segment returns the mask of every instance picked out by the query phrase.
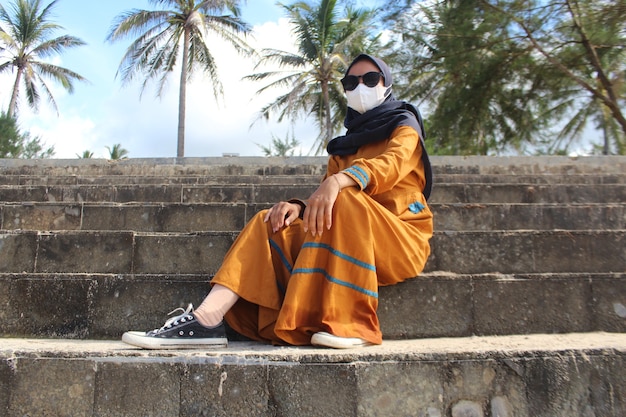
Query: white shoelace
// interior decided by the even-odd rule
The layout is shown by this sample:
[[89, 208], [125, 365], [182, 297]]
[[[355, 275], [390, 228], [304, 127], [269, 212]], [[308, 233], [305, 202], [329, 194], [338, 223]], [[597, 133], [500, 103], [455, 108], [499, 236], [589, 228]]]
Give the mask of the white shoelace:
[[178, 320], [180, 320], [187, 316], [191, 318], [190, 313], [194, 311], [192, 303], [190, 303], [186, 310], [180, 307], [168, 313], [168, 316], [173, 314], [179, 311], [182, 311], [182, 314], [169, 318], [160, 329], [155, 329], [153, 332], [158, 333], [170, 328], [174, 325], [178, 324]]

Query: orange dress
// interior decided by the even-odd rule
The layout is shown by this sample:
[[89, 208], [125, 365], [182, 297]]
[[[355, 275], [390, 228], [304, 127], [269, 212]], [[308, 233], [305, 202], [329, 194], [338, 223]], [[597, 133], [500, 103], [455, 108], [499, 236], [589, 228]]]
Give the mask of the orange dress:
[[412, 127], [402, 126], [395, 129], [389, 139], [364, 145], [354, 155], [330, 156], [326, 176], [342, 171], [352, 177], [360, 187], [343, 188], [334, 205], [332, 228], [315, 237], [303, 231], [301, 219], [275, 233], [270, 224], [263, 221], [266, 211], [259, 212], [244, 228], [225, 257], [222, 266], [211, 281], [232, 289], [241, 297], [225, 317], [229, 325], [238, 332], [252, 339], [277, 344], [308, 345], [313, 333], [323, 331], [342, 337], [357, 337], [375, 344], [382, 344], [382, 335], [377, 315], [378, 287], [397, 283], [420, 274], [430, 253], [429, 241], [433, 232], [432, 214], [422, 193], [426, 181], [421, 157], [422, 149], [418, 134]]

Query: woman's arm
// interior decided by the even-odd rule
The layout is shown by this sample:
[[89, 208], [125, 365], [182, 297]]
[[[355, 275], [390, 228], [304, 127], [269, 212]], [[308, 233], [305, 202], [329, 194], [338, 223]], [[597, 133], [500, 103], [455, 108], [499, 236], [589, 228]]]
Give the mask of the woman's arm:
[[372, 195], [379, 194], [389, 190], [419, 165], [422, 151], [418, 134], [412, 127], [402, 126], [394, 130], [391, 136], [386, 142], [385, 148], [378, 150], [378, 154], [371, 157], [364, 156], [352, 161], [352, 165], [340, 171], [352, 178], [361, 190], [365, 190]]

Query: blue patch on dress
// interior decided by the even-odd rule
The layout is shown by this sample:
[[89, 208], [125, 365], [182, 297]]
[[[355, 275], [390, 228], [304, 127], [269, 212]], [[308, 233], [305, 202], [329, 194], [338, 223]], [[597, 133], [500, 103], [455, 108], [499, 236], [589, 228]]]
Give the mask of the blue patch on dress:
[[415, 202], [409, 205], [409, 210], [413, 213], [418, 213], [422, 211], [425, 207], [422, 203], [418, 202]]

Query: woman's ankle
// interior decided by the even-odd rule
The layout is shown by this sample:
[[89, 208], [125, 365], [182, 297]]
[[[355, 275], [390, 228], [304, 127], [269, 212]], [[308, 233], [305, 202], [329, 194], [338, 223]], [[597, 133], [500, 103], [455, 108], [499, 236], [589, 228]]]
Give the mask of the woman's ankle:
[[207, 296], [198, 308], [194, 312], [197, 319], [200, 324], [207, 327], [214, 327], [218, 325], [223, 321], [223, 317], [239, 298], [237, 294], [228, 288], [217, 284], [215, 284]]
[[200, 325], [209, 328], [213, 328], [217, 326], [222, 323], [223, 319], [222, 315], [218, 313], [205, 312], [201, 310], [195, 310], [193, 314]]

